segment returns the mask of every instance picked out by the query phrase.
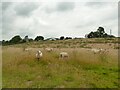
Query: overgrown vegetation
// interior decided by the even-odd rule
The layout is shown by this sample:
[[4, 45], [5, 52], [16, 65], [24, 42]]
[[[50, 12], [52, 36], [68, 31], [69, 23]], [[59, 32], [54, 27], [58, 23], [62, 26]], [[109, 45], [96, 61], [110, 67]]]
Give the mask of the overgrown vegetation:
[[[2, 80], [3, 88], [117, 88], [119, 87], [118, 78], [119, 80], [118, 74], [119, 70], [118, 69], [118, 54], [117, 49], [112, 48], [110, 47], [116, 43], [109, 43], [111, 42], [116, 42], [117, 44], [117, 39], [110, 39], [109, 41], [106, 39], [101, 39], [103, 38], [99, 39], [86, 39], [66, 40], [50, 41], [32, 42], [7, 46], [3, 46], [2, 48], [3, 52], [2, 53], [3, 59], [2, 64], [3, 62], [2, 69], [3, 69], [2, 73], [3, 75]], [[95, 54], [92, 52], [87, 50], [90, 48], [97, 48], [97, 44], [99, 44], [101, 48], [105, 48], [106, 44], [110, 51], [104, 54]], [[43, 53], [43, 58], [38, 62], [35, 57], [36, 50], [41, 50]], [[59, 59], [59, 53], [62, 51], [68, 52], [70, 57], [67, 59]], [[43, 48], [45, 47], [53, 47], [55, 51], [51, 52], [46, 52]], [[24, 51], [25, 48], [31, 48], [31, 50], [29, 51]], [[105, 42], [109, 42], [107, 45]], [[94, 46], [89, 46], [92, 45]]]

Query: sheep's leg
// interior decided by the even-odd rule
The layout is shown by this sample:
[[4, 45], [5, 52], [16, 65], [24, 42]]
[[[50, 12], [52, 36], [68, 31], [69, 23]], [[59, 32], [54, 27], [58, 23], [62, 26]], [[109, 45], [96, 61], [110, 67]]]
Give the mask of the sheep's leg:
[[39, 57], [38, 60], [39, 62]]
[[59, 59], [62, 59], [62, 55], [61, 56], [60, 54]]

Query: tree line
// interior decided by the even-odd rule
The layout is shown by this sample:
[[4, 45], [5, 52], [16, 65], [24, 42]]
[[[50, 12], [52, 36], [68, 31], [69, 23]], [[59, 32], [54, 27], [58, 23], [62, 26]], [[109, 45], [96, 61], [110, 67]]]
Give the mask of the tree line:
[[[71, 37], [66, 37], [62, 36], [59, 38], [50, 38], [44, 39], [44, 37], [42, 36], [38, 36], [34, 39], [30, 38], [27, 36], [26, 35], [23, 39], [19, 36], [21, 35], [17, 35], [15, 36], [9, 40], [8, 41], [2, 40], [2, 45], [8, 45], [17, 44], [29, 42], [36, 41], [40, 41], [53, 40], [61, 40], [74, 39]], [[98, 30], [94, 32], [92, 31], [88, 34], [85, 35], [86, 38], [110, 38], [115, 37], [115, 36], [107, 34], [106, 32], [105, 34], [105, 31], [103, 27], [100, 27], [97, 29]]]
[[44, 37], [42, 36], [38, 36], [34, 39], [30, 38], [27, 36], [26, 36], [22, 39], [20, 35], [17, 35], [13, 37], [9, 40], [4, 41], [6, 40], [2, 40], [2, 45], [8, 45], [17, 44], [29, 42], [36, 41], [41, 41], [54, 40], [63, 40], [66, 39], [64, 40], [68, 39], [72, 39], [72, 37], [66, 37], [62, 36], [59, 38], [50, 38], [44, 39]]

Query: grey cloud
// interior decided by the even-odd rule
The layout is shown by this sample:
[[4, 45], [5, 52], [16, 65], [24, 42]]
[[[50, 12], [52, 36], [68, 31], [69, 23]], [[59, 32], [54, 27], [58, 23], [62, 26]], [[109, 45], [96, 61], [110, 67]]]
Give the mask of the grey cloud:
[[33, 11], [39, 7], [39, 6], [34, 3], [21, 3], [18, 5], [16, 5], [15, 10], [17, 15], [24, 16], [29, 16]]
[[[120, 2], [119, 0], [118, 7], [118, 28], [120, 28]], [[120, 30], [118, 30], [118, 35], [120, 38]]]
[[46, 13], [51, 13], [56, 11], [56, 10], [52, 8], [46, 7], [45, 10]]
[[92, 8], [98, 8], [106, 6], [108, 3], [109, 2], [87, 2], [85, 5]]
[[2, 4], [0, 2], [0, 41], [2, 38], [2, 8], [1, 10], [2, 5], [1, 7]]
[[60, 12], [69, 11], [74, 9], [75, 7], [75, 2], [60, 2], [56, 3], [56, 6], [54, 7], [50, 7], [48, 6], [44, 8], [45, 12], [49, 14], [49, 13]]
[[75, 6], [75, 3], [73, 2], [59, 2], [57, 7], [57, 11], [64, 11], [73, 10]]
[[[34, 2], [30, 3], [15, 3], [11, 5], [11, 4], [5, 7], [5, 11], [3, 14], [2, 21], [3, 19], [2, 25], [3, 23], [3, 39], [9, 39], [15, 35], [18, 34], [23, 37], [26, 35], [33, 37], [37, 36], [38, 34], [42, 35], [47, 38], [50, 37], [57, 37], [63, 35], [79, 36], [84, 36], [84, 35], [92, 30], [96, 30], [96, 28], [100, 25], [106, 28], [107, 26], [108, 30], [110, 28], [114, 30], [116, 29], [117, 25], [116, 17], [117, 15], [116, 13], [117, 9], [111, 5], [109, 5], [106, 3], [96, 3], [98, 4], [92, 3], [88, 5], [85, 5], [83, 3], [80, 9], [80, 5], [82, 4], [71, 2], [59, 2], [51, 4], [51, 3], [40, 5], [42, 4], [32, 3]], [[101, 10], [98, 10], [98, 7], [103, 7], [99, 9]], [[67, 14], [67, 10], [69, 12], [70, 10], [70, 13]], [[51, 12], [51, 16], [49, 15]], [[89, 17], [86, 16], [90, 15], [89, 16]], [[115, 33], [114, 33], [115, 35], [117, 34]], [[18, 16], [23, 16], [21, 17]], [[90, 10], [89, 8], [90, 6]], [[74, 8], [74, 12], [73, 10]]]
[[19, 34], [23, 37], [27, 35], [30, 36], [34, 36], [34, 34], [28, 30], [27, 29], [23, 29], [19, 31], [21, 32]]
[[118, 7], [118, 17], [120, 20], [120, 2], [119, 0]]
[[1, 9], [2, 5], [0, 2], [0, 25], [2, 21], [2, 7]]
[[2, 2], [2, 9], [3, 11], [7, 9], [8, 7], [9, 9], [9, 6], [13, 3], [9, 2]]
[[[12, 25], [13, 25], [13, 21], [16, 19], [16, 16], [14, 15], [13, 11], [8, 8], [8, 9], [7, 8], [6, 9], [4, 9], [4, 11], [2, 12], [2, 33], [3, 35], [6, 35], [10, 30], [13, 30]], [[3, 8], [2, 9], [3, 10]], [[7, 9], [7, 10], [6, 10]]]

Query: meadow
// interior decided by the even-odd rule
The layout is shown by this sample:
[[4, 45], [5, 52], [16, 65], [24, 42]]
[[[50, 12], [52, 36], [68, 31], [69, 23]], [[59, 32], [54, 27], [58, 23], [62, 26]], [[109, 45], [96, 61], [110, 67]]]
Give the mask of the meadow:
[[[119, 81], [118, 72], [119, 72], [118, 65], [118, 52], [119, 48], [118, 43], [118, 39], [84, 39], [68, 40], [48, 41], [43, 41], [26, 43], [13, 45], [5, 46], [2, 47], [2, 87], [5, 88], [118, 88], [119, 86], [118, 79]], [[95, 54], [89, 50], [92, 48], [100, 48], [107, 49], [108, 52], [100, 54]], [[40, 61], [36, 61], [35, 54], [37, 50], [41, 50], [43, 52], [43, 56]], [[63, 51], [68, 52], [69, 56], [69, 58], [65, 59], [59, 59], [59, 53]], [[51, 52], [47, 52], [43, 49], [46, 47], [51, 47], [55, 49]], [[24, 51], [25, 47], [31, 49], [28, 51]]]

